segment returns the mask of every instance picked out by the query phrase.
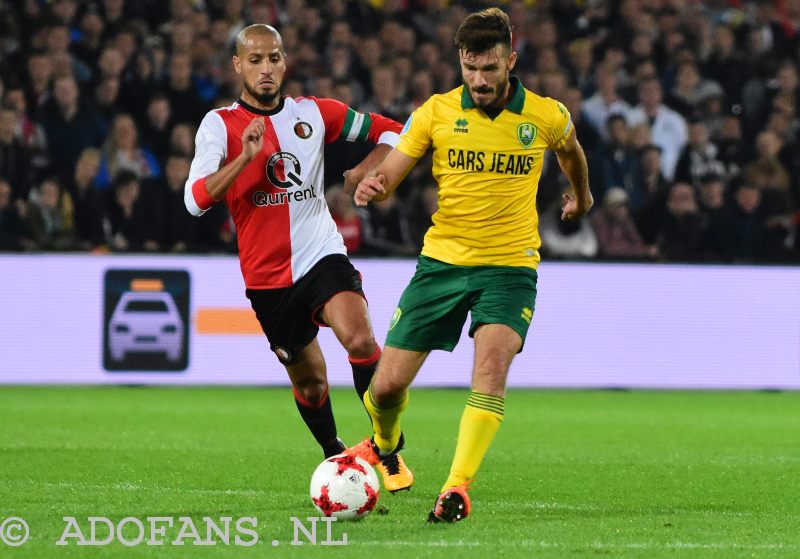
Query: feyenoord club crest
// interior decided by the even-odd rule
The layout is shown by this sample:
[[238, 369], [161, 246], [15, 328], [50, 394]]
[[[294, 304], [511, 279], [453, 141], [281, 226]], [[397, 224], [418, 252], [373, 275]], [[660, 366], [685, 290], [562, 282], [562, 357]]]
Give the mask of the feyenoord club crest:
[[525, 122], [518, 125], [517, 131], [518, 139], [525, 150], [532, 145], [537, 135], [537, 130], [536, 126], [529, 122]]
[[306, 139], [310, 137], [313, 131], [313, 130], [309, 123], [301, 121], [294, 125], [294, 131], [297, 136], [302, 139]]

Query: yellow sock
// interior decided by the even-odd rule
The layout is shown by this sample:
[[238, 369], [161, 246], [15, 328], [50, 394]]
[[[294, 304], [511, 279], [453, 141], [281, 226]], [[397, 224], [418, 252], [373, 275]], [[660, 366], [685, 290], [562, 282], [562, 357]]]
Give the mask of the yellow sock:
[[473, 480], [488, 449], [504, 417], [504, 398], [481, 393], [473, 391], [468, 400], [461, 420], [456, 449], [449, 476], [441, 491]]
[[398, 445], [401, 433], [400, 420], [400, 414], [408, 406], [409, 394], [406, 389], [397, 399], [390, 402], [386, 402], [380, 407], [374, 403], [371, 385], [363, 397], [364, 405], [371, 418], [374, 431], [374, 441], [382, 453], [392, 452]]

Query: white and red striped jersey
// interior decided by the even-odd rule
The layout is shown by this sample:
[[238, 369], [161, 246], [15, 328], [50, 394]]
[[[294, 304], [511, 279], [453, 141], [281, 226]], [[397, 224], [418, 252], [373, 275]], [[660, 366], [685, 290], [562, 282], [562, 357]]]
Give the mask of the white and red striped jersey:
[[322, 258], [330, 254], [346, 254], [345, 246], [327, 207], [324, 196], [324, 145], [340, 139], [397, 145], [402, 124], [374, 113], [360, 114], [337, 100], [306, 97], [294, 99], [285, 96], [276, 108], [270, 111], [259, 110], [239, 100], [231, 106], [208, 112], [197, 131], [195, 155], [185, 189], [185, 204], [190, 213], [200, 216], [215, 203], [206, 190], [205, 179], [242, 153], [242, 131], [253, 119], [264, 115], [266, 125], [262, 151], [242, 171], [224, 197], [237, 230], [241, 269], [247, 288], [266, 289], [291, 286]]

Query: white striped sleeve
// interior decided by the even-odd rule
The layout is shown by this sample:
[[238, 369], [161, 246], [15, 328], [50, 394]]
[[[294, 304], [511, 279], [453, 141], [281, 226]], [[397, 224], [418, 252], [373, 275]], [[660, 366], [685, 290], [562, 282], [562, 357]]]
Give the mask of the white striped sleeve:
[[205, 178], [214, 173], [224, 164], [227, 150], [227, 132], [221, 116], [215, 111], [210, 111], [203, 119], [197, 132], [195, 142], [195, 154], [185, 186], [184, 200], [188, 211], [193, 215], [199, 216], [209, 209], [213, 203], [205, 188]]

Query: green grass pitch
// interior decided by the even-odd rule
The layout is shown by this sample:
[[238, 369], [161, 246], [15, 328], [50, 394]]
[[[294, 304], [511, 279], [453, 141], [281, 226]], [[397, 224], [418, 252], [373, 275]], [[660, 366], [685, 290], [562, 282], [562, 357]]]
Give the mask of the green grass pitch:
[[[600, 557], [680, 558], [800, 557], [800, 393], [556, 391], [509, 391], [506, 406], [506, 419], [472, 489], [473, 515], [458, 525], [426, 525], [425, 518], [449, 466], [467, 390], [414, 390], [404, 419], [408, 445], [404, 455], [418, 478], [411, 492], [394, 495], [383, 492], [378, 503], [388, 511], [356, 523], [333, 524], [333, 540], [347, 535], [347, 546], [293, 545], [292, 515], [303, 519], [316, 514], [308, 498], [308, 478], [322, 456], [299, 418], [288, 388], [56, 388], [2, 387], [0, 393], [0, 520], [15, 515], [28, 521], [31, 538], [21, 547], [0, 546], [0, 558], [92, 558], [318, 557], [359, 558], [494, 557], [545, 558]], [[55, 546], [65, 527], [64, 516], [76, 516], [83, 531], [88, 531], [87, 516], [106, 516], [117, 522], [125, 517], [190, 516], [203, 531], [202, 517], [255, 516], [261, 543], [251, 547], [153, 546], [126, 547], [117, 541], [101, 547]], [[368, 422], [351, 389], [331, 393], [342, 437], [351, 445], [369, 433]]]

